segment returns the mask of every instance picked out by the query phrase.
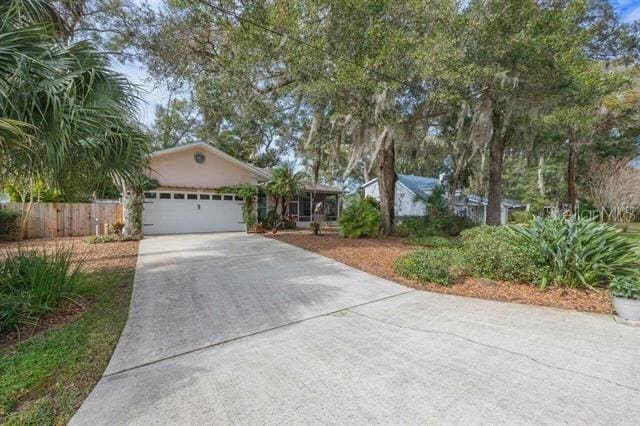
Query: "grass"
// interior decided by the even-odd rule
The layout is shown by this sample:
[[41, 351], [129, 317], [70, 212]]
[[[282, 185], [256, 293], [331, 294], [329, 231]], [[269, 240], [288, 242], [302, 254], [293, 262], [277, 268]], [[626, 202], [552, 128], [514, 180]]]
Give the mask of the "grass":
[[629, 223], [627, 227], [627, 231], [622, 233], [621, 235], [637, 245], [640, 246], [640, 222], [631, 222], [633, 223]]
[[106, 273], [83, 274], [76, 293], [92, 303], [89, 310], [71, 322], [58, 328], [53, 328], [20, 344], [0, 349], [0, 423], [13, 424], [66, 424], [101, 376], [106, 366], [126, 320], [133, 279], [133, 272]]

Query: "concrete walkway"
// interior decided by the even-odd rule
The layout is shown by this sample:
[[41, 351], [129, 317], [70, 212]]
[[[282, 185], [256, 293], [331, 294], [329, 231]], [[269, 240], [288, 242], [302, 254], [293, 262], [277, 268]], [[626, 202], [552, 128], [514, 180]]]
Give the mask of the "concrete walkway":
[[530, 424], [636, 424], [640, 416], [640, 329], [615, 323], [611, 317], [466, 298], [416, 291], [362, 272], [326, 258], [271, 239], [241, 234], [205, 234], [155, 237], [141, 241], [130, 316], [106, 373], [70, 423], [82, 425], [155, 424], [397, 424], [401, 423]]

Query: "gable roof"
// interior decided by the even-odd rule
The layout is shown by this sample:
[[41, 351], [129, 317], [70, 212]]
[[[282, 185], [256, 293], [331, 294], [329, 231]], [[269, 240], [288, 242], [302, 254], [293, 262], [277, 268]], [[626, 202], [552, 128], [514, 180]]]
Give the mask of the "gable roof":
[[[251, 172], [259, 178], [263, 180], [268, 180], [271, 176], [270, 171], [241, 161], [213, 146], [202, 142], [197, 142], [195, 143], [187, 144], [154, 152], [151, 155], [152, 158], [180, 152], [195, 148], [199, 148], [210, 152], [217, 156]], [[345, 193], [343, 189], [319, 183], [314, 186], [311, 182], [303, 181], [301, 185], [304, 191], [312, 191], [328, 193]]]
[[[438, 178], [425, 177], [413, 175], [397, 174], [397, 182], [402, 185], [417, 196], [425, 201], [427, 201], [429, 194], [433, 189], [441, 184]], [[378, 178], [374, 178], [360, 186], [363, 188], [378, 181]]]
[[[399, 183], [424, 201], [428, 201], [428, 197], [433, 189], [442, 184], [438, 178], [426, 177], [411, 175], [397, 174], [397, 183]], [[488, 198], [474, 194], [465, 194], [466, 200], [472, 204], [481, 205], [488, 205]], [[501, 204], [505, 207], [510, 208], [514, 208], [525, 207], [520, 201], [512, 199], [503, 199]], [[363, 188], [378, 181], [378, 178], [374, 178], [360, 186]], [[460, 198], [463, 195], [461, 191], [456, 191], [456, 198]]]
[[430, 193], [433, 189], [440, 185], [440, 180], [436, 178], [424, 177], [413, 175], [408, 175], [398, 174], [398, 181], [417, 196], [423, 200], [427, 201]]
[[268, 179], [269, 175], [259, 168], [239, 160], [234, 157], [211, 145], [201, 142], [197, 142], [195, 143], [187, 144], [154, 152], [151, 154], [151, 158], [153, 158], [188, 150], [195, 148], [199, 148], [208, 151], [221, 158], [234, 164], [235, 165], [245, 169], [254, 174], [258, 177], [264, 179]]

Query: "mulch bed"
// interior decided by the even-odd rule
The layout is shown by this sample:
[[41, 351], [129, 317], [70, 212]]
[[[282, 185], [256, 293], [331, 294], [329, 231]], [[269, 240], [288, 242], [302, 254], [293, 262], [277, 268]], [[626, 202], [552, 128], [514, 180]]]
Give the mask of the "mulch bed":
[[50, 250], [56, 247], [72, 247], [75, 259], [84, 260], [83, 270], [90, 272], [99, 271], [125, 271], [134, 269], [136, 264], [139, 241], [134, 241], [118, 242], [98, 244], [87, 244], [82, 236], [75, 238], [37, 239], [25, 240], [18, 242], [0, 242], [0, 260], [4, 256], [7, 251], [15, 250], [19, 247], [39, 250], [43, 249]]
[[595, 291], [552, 287], [542, 290], [530, 285], [469, 277], [449, 287], [407, 279], [397, 274], [394, 269], [394, 263], [398, 256], [412, 251], [416, 248], [406, 244], [398, 237], [359, 239], [354, 240], [341, 238], [334, 229], [328, 229], [319, 236], [313, 236], [309, 230], [281, 231], [276, 235], [266, 234], [264, 235], [309, 250], [367, 272], [420, 290], [493, 300], [607, 314], [613, 314], [613, 309], [607, 290]]
[[[88, 272], [123, 272], [133, 270], [136, 265], [139, 241], [132, 241], [98, 244], [87, 244], [83, 238], [59, 238], [55, 239], [40, 239], [24, 240], [20, 242], [0, 242], [0, 261], [6, 253], [21, 247], [36, 250], [51, 250], [57, 247], [71, 247], [75, 259], [83, 261], [82, 270]], [[30, 324], [24, 325], [14, 332], [0, 334], [0, 348], [9, 346], [39, 334], [51, 328], [62, 326], [72, 321], [90, 308], [91, 304], [88, 300], [78, 299], [64, 302], [61, 307], [45, 317], [40, 319], [37, 324]]]

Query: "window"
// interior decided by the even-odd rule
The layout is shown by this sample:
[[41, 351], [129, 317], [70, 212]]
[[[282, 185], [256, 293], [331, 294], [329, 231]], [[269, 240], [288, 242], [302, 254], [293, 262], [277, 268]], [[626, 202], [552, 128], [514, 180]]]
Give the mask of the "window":
[[197, 194], [187, 194], [187, 199], [192, 200], [197, 200], [198, 198]]
[[292, 201], [289, 205], [289, 214], [292, 216], [297, 216], [298, 214], [298, 202], [296, 201]]
[[236, 194], [235, 199], [237, 201], [242, 201], [245, 199], [241, 196], [237, 196]]
[[302, 212], [301, 216], [308, 217], [312, 216], [311, 215], [311, 198], [309, 193], [303, 193], [305, 194], [301, 197], [302, 205]]
[[267, 199], [265, 195], [259, 195], [257, 201], [257, 208], [258, 220], [261, 221], [265, 219], [267, 215]]
[[338, 204], [338, 196], [332, 194], [325, 197], [325, 211], [324, 213], [327, 220], [337, 220]]
[[223, 198], [219, 195], [212, 195], [211, 198], [213, 200], [220, 200]]
[[210, 198], [211, 198], [209, 194], [200, 194], [200, 200], [210, 200]]
[[159, 196], [160, 199], [169, 199], [171, 198], [171, 194], [169, 193], [160, 193]]
[[157, 195], [155, 192], [145, 192], [144, 195], [145, 198], [148, 199], [156, 199]]
[[181, 193], [174, 193], [173, 196], [174, 199], [178, 199], [183, 200], [185, 197], [185, 195]]
[[223, 199], [227, 201], [229, 200], [233, 200], [233, 196], [231, 195], [224, 195]]
[[206, 158], [204, 154], [200, 152], [198, 152], [194, 155], [194, 159], [198, 164], [202, 164], [205, 162]]

